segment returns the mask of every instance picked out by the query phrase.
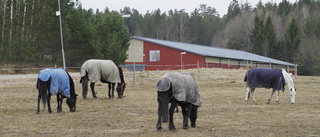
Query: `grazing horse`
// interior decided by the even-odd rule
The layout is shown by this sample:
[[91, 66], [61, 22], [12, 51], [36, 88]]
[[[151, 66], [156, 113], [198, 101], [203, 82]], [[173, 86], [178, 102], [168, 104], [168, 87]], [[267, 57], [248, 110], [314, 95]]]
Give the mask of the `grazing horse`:
[[170, 118], [169, 119], [169, 129], [174, 130], [176, 129], [173, 122], [173, 118], [174, 110], [178, 105], [181, 106], [183, 117], [183, 129], [189, 129], [188, 122], [189, 117], [191, 122], [191, 127], [196, 127], [197, 110], [201, 105], [200, 96], [198, 92], [197, 84], [193, 76], [188, 73], [167, 73], [157, 82], [158, 104], [158, 121], [156, 125], [156, 130], [162, 130], [161, 121], [165, 123], [168, 122], [168, 104], [171, 103], [169, 111]]
[[[118, 94], [118, 98], [122, 98], [123, 97], [126, 84], [124, 81], [124, 77], [123, 75], [122, 68], [116, 65], [113, 61], [109, 60], [105, 60], [91, 59], [92, 60], [88, 60], [82, 65], [80, 73], [81, 79], [80, 78], [80, 83], [82, 83], [82, 93], [83, 99], [87, 99], [88, 83], [88, 79], [91, 83], [90, 86], [92, 93], [92, 94], [95, 99], [99, 99], [96, 95], [94, 90], [95, 82], [100, 81], [103, 83], [108, 83], [108, 90], [109, 88], [108, 94], [109, 98], [114, 98], [114, 91], [115, 83], [119, 83], [118, 84], [116, 89]], [[112, 89], [112, 93], [110, 93], [111, 91], [111, 87]]]
[[37, 114], [41, 113], [40, 112], [40, 108], [39, 106], [41, 98], [43, 99], [43, 105], [45, 109], [46, 103], [48, 103], [48, 111], [51, 115], [52, 112], [50, 103], [51, 97], [51, 95], [57, 95], [57, 100], [58, 104], [57, 108], [57, 112], [62, 112], [62, 106], [63, 98], [67, 98], [67, 103], [71, 112], [75, 112], [76, 110], [76, 105], [77, 95], [75, 92], [74, 84], [73, 80], [69, 74], [63, 69], [52, 69], [48, 68], [48, 69], [41, 70], [38, 76], [37, 85], [38, 86], [36, 86], [39, 91], [38, 99]]
[[248, 102], [248, 98], [250, 98], [250, 92], [251, 92], [254, 104], [255, 103], [256, 103], [254, 94], [255, 88], [271, 88], [273, 89], [267, 103], [269, 104], [271, 100], [272, 96], [275, 92], [276, 90], [276, 100], [279, 104], [279, 92], [281, 89], [284, 93], [285, 85], [287, 85], [288, 86], [290, 99], [291, 99], [291, 104], [295, 104], [296, 89], [294, 88], [294, 84], [292, 79], [290, 75], [283, 69], [277, 68], [273, 69], [261, 68], [251, 68], [251, 69], [247, 71], [244, 81], [247, 82], [246, 85], [246, 95], [245, 100], [247, 104]]

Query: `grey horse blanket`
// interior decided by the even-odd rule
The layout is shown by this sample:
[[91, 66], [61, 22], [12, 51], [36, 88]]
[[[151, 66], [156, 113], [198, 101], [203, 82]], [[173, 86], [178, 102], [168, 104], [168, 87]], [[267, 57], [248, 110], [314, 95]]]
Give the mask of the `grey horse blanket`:
[[119, 70], [117, 66], [113, 61], [109, 60], [105, 60], [91, 59], [92, 60], [88, 60], [82, 65], [80, 73], [80, 76], [83, 77], [86, 75], [86, 71], [88, 74], [88, 78], [91, 83], [94, 83], [98, 81], [106, 81], [112, 83], [121, 83], [119, 72]]
[[273, 88], [273, 90], [280, 90], [284, 91], [285, 87], [285, 81], [282, 73], [282, 69], [278, 68], [273, 69], [261, 68], [251, 68], [251, 69], [247, 71], [244, 81], [248, 81], [248, 86], [251, 88], [263, 88], [261, 87], [268, 88]]
[[172, 90], [174, 98], [178, 100], [179, 101], [183, 101], [188, 102], [196, 106], [201, 106], [201, 102], [200, 97], [198, 90], [197, 84], [194, 78], [191, 74], [187, 73], [167, 73], [158, 81], [157, 86], [157, 90], [160, 92], [164, 92], [170, 89], [170, 82], [172, 85]]
[[67, 73], [64, 69], [61, 68], [57, 69], [53, 69], [49, 68], [47, 69], [41, 70], [38, 76], [38, 78], [42, 81], [48, 81], [50, 77], [51, 78], [50, 89], [50, 93], [54, 95], [56, 95], [59, 93], [60, 93], [68, 98], [70, 98], [70, 84], [69, 77]]

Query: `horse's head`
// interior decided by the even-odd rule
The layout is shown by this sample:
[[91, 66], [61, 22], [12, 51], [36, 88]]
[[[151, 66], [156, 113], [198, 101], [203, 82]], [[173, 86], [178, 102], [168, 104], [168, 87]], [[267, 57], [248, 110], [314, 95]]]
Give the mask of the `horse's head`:
[[124, 91], [126, 87], [126, 83], [121, 83], [120, 85], [119, 83], [116, 89], [116, 90], [118, 94], [118, 98], [126, 97], [124, 95]]
[[71, 112], [75, 112], [76, 110], [76, 102], [78, 94], [75, 93], [74, 83], [73, 80], [69, 74], [68, 73], [70, 84], [70, 98], [67, 98], [67, 99], [66, 103], [68, 104], [70, 111]]
[[289, 93], [291, 101], [291, 104], [294, 104], [295, 103], [296, 89], [294, 88], [290, 88]]
[[70, 98], [67, 98], [66, 104], [67, 103], [68, 104], [70, 111], [71, 112], [75, 112], [76, 110], [76, 104], [77, 96], [79, 95], [75, 94], [71, 94]]

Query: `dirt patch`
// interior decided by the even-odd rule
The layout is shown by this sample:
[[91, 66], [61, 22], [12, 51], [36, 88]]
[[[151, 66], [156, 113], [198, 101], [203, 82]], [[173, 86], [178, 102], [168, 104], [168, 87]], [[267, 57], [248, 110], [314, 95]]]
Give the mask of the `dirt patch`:
[[174, 113], [174, 121], [177, 131], [169, 131], [167, 122], [163, 124], [164, 131], [160, 132], [156, 131], [157, 114], [156, 87], [156, 83], [166, 71], [149, 71], [137, 72], [135, 82], [133, 82], [133, 76], [132, 72], [124, 71], [125, 79], [128, 84], [125, 93], [125, 99], [107, 99], [107, 84], [99, 83], [102, 86], [96, 86], [97, 95], [100, 100], [94, 100], [90, 91], [87, 100], [83, 100], [81, 96], [81, 86], [79, 82], [79, 72], [71, 73], [76, 85], [76, 92], [79, 94], [77, 104], [77, 111], [73, 113], [69, 112], [67, 104], [63, 103], [63, 113], [56, 113], [56, 96], [52, 96], [51, 104], [54, 114], [49, 114], [41, 105], [41, 114], [36, 114], [37, 98], [38, 92], [35, 85], [36, 84], [37, 74], [16, 75], [0, 75], [0, 136], [115, 136], [320, 136], [320, 132], [318, 129], [320, 122], [319, 87], [320, 77], [305, 77], [303, 76], [293, 77], [297, 90], [296, 103], [292, 106], [289, 101], [289, 94], [287, 88], [284, 93], [280, 92], [280, 105], [275, 102], [275, 95], [272, 99], [270, 104], [266, 104], [266, 102], [271, 90], [265, 89], [256, 89], [256, 98], [257, 104], [253, 104], [251, 99], [249, 103], [245, 104], [244, 100], [245, 92], [245, 84], [243, 80], [246, 70], [240, 69], [229, 70], [225, 69], [200, 69], [200, 74], [197, 69], [185, 70], [193, 74], [197, 81], [201, 98], [203, 104], [198, 113], [197, 127], [186, 130], [182, 129], [182, 113]]

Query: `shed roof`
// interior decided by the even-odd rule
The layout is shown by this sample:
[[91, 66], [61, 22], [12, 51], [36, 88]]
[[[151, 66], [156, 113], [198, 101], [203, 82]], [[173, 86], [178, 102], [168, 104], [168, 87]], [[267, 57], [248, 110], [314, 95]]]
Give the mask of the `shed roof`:
[[263, 56], [240, 50], [229, 49], [217, 47], [204, 46], [202, 45], [192, 44], [162, 40], [149, 38], [134, 36], [132, 36], [131, 39], [135, 39], [152, 43], [170, 48], [176, 49], [187, 52], [202, 56], [215, 57], [231, 59], [244, 60], [255, 61], [253, 62], [269, 63], [283, 65], [288, 65], [293, 66], [294, 64], [279, 60]]

